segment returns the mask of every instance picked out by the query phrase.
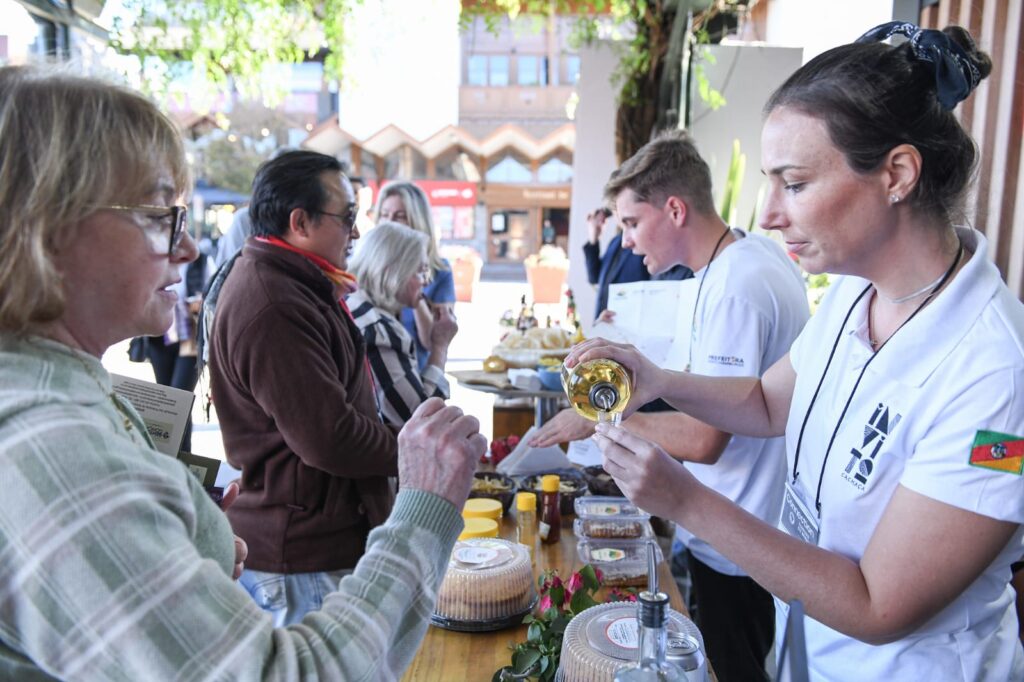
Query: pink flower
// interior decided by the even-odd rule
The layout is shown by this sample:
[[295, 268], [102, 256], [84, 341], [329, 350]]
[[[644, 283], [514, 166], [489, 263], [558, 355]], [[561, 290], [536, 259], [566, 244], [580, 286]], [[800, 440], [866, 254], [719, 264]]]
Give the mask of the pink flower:
[[600, 569], [595, 567], [594, 570], [597, 582], [600, 584], [603, 583], [603, 575]]
[[572, 592], [576, 592], [583, 587], [583, 580], [582, 575], [578, 572], [574, 572], [571, 576], [567, 584], [568, 590]]
[[555, 588], [562, 586], [562, 581], [560, 577], [556, 575], [554, 575], [551, 580], [550, 587]]
[[538, 605], [538, 609], [539, 613], [543, 615], [546, 611], [554, 606], [549, 594], [544, 594], [541, 598]]

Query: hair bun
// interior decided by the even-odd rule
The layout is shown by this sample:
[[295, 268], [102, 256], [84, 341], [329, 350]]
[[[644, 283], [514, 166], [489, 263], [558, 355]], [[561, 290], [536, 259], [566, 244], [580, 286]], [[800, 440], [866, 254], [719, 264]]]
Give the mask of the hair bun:
[[907, 48], [912, 58], [930, 64], [935, 78], [935, 92], [940, 105], [951, 111], [959, 102], [964, 100], [991, 71], [991, 62], [986, 54], [979, 51], [967, 31], [957, 26], [951, 26], [943, 31], [921, 28], [913, 23], [895, 21], [877, 26], [864, 34], [855, 42], [862, 43], [883, 41], [894, 35], [901, 35], [909, 38]]
[[978, 49], [976, 43], [968, 31], [959, 25], [950, 25], [943, 29], [942, 33], [963, 50], [967, 59], [975, 66], [980, 76], [979, 81], [988, 77], [991, 73], [992, 63], [988, 54]]

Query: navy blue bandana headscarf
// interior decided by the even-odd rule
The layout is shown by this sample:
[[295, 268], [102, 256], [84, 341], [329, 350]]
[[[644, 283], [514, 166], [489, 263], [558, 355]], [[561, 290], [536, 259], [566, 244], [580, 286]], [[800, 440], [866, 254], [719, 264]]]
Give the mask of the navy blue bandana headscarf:
[[894, 35], [902, 35], [909, 38], [912, 52], [917, 59], [931, 63], [934, 69], [937, 99], [945, 109], [952, 110], [958, 103], [966, 98], [982, 79], [980, 73], [963, 48], [941, 31], [930, 29], [923, 29], [912, 23], [894, 21], [875, 27], [864, 34], [855, 42], [862, 43], [882, 41]]

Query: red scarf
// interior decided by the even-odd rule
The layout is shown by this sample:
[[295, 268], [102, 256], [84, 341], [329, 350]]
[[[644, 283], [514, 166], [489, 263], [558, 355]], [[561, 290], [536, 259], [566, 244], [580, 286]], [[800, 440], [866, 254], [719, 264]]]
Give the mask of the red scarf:
[[277, 237], [272, 236], [268, 237], [255, 237], [258, 241], [276, 246], [303, 256], [319, 267], [325, 276], [334, 284], [340, 300], [358, 290], [357, 280], [353, 275], [339, 268], [316, 254], [296, 247]]

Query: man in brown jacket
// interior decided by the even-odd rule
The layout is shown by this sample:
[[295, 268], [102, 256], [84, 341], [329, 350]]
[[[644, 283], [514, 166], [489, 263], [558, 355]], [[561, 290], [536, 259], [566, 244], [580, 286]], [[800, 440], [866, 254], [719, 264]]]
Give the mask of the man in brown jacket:
[[254, 228], [221, 291], [212, 330], [210, 357], [211, 384], [229, 464], [241, 470], [241, 494], [227, 513], [235, 532], [248, 543], [247, 567], [240, 580], [260, 606], [273, 614], [276, 626], [292, 623], [316, 608], [363, 554], [368, 532], [385, 521], [393, 500], [388, 478], [397, 474], [397, 434], [380, 421], [362, 338], [342, 299], [356, 287], [345, 269], [352, 242], [358, 237], [352, 188], [335, 158], [307, 151], [288, 152], [262, 165], [254, 181], [250, 213]]

